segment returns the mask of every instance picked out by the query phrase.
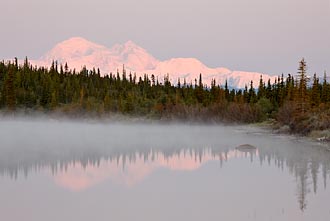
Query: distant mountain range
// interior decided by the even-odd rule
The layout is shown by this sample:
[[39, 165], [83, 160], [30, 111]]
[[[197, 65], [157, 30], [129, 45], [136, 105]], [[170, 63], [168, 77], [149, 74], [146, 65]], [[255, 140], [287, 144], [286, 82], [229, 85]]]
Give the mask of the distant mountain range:
[[121, 72], [123, 65], [128, 72], [136, 73], [137, 77], [145, 74], [158, 76], [161, 81], [165, 75], [169, 74], [171, 82], [176, 83], [180, 77], [181, 84], [185, 79], [187, 83], [194, 83], [195, 79], [198, 79], [201, 72], [204, 84], [210, 85], [212, 79], [215, 79], [217, 84], [224, 85], [227, 79], [228, 85], [233, 88], [243, 88], [247, 85], [250, 85], [251, 79], [254, 83], [254, 87], [258, 86], [261, 74], [266, 83], [270, 78], [273, 83], [276, 77], [261, 73], [254, 72], [234, 71], [222, 67], [218, 68], [209, 68], [196, 58], [174, 58], [164, 61], [160, 61], [155, 58], [144, 49], [133, 42], [129, 41], [124, 44], [117, 44], [110, 48], [94, 43], [80, 37], [74, 37], [59, 43], [39, 59], [29, 61], [34, 65], [49, 67], [53, 61], [63, 64], [67, 63], [70, 69], [80, 70], [84, 65], [88, 69], [99, 68], [102, 75], [110, 73], [116, 73], [118, 69]]

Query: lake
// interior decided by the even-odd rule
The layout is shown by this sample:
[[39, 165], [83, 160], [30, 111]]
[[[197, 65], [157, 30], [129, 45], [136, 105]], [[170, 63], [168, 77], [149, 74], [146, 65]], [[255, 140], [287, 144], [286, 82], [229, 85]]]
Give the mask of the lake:
[[[0, 220], [17, 221], [102, 220], [142, 220], [146, 221], [163, 220], [261, 220], [311, 220], [326, 221], [330, 220], [330, 191], [328, 187], [330, 168], [330, 153], [326, 145], [291, 136], [277, 135], [263, 129], [246, 126], [232, 126], [206, 125], [117, 123], [105, 122], [70, 122], [55, 120], [19, 120], [2, 119], [0, 125]], [[240, 147], [245, 144], [252, 145]]]

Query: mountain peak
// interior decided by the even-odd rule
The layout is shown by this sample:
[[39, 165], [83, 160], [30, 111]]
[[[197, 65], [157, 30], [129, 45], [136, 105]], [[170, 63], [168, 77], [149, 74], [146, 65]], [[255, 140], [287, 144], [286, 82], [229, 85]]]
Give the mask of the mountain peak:
[[156, 69], [155, 68], [159, 61], [156, 59], [143, 48], [138, 45], [132, 41], [130, 40], [123, 44], [117, 44], [113, 46], [110, 50], [113, 56], [118, 57], [122, 58], [121, 59], [122, 64], [125, 64], [126, 68], [133, 71], [143, 71], [152, 69]]
[[82, 37], [72, 37], [68, 39], [63, 41], [64, 42], [90, 42], [88, 40]]
[[141, 47], [136, 44], [136, 43], [131, 40], [129, 40], [123, 45], [127, 48], [138, 48], [136, 47], [141, 48]]
[[135, 51], [139, 51], [147, 53], [146, 50], [141, 47], [131, 40], [130, 40], [123, 44], [117, 44], [112, 47], [111, 50], [112, 51], [115, 53], [121, 54], [122, 53], [131, 53]]
[[88, 56], [98, 52], [108, 50], [104, 46], [96, 44], [81, 37], [72, 37], [57, 44], [40, 59], [45, 60], [56, 60], [60, 62], [64, 62], [64, 60], [68, 60], [81, 57], [82, 56]]
[[103, 47], [103, 46], [96, 44], [84, 38], [80, 37], [72, 37], [57, 44], [54, 48], [59, 47], [65, 48], [65, 47], [73, 49], [91, 47], [100, 48], [98, 47]]

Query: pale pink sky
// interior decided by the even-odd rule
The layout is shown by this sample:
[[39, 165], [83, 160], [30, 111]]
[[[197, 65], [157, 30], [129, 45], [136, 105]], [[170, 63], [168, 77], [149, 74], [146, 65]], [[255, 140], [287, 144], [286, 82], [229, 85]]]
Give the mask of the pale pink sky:
[[236, 70], [255, 71], [269, 73], [296, 72], [298, 62], [302, 57], [306, 58], [311, 72], [322, 73], [326, 69], [330, 74], [330, 0], [324, 0], [196, 0], [160, 0], [123, 0], [119, 1], [109, 0], [95, 0], [91, 1], [71, 0], [59, 0], [55, 1], [45, 0], [2, 0], [1, 5], [0, 21], [2, 25], [2, 31], [0, 37], [0, 59], [19, 57], [38, 58], [60, 41], [67, 39], [73, 36], [80, 36], [107, 46], [132, 40], [146, 49], [158, 59], [163, 60], [173, 57], [196, 57], [210, 67], [217, 67], [221, 66]]

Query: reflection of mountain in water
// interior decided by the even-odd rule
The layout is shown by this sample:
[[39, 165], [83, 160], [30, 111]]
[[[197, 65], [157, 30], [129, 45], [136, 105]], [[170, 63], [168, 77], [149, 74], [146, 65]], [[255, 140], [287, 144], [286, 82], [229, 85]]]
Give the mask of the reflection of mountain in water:
[[105, 179], [110, 179], [121, 184], [129, 186], [133, 185], [139, 182], [155, 170], [159, 168], [167, 168], [173, 170], [193, 170], [197, 169], [205, 163], [212, 160], [217, 160], [221, 165], [232, 158], [249, 157], [252, 163], [256, 158], [259, 161], [261, 166], [266, 163], [275, 165], [280, 169], [287, 167], [292, 175], [296, 176], [298, 201], [301, 211], [307, 208], [307, 195], [312, 187], [314, 193], [317, 193], [318, 185], [318, 176], [322, 176], [324, 189], [328, 183], [326, 183], [330, 169], [330, 153], [326, 151], [321, 147], [316, 146], [312, 148], [305, 145], [293, 145], [286, 148], [275, 148], [267, 146], [260, 147], [257, 151], [247, 152], [242, 152], [234, 148], [167, 148], [163, 149], [151, 148], [139, 148], [139, 150], [129, 149], [124, 150], [112, 148], [106, 149], [107, 148], [96, 149], [90, 148], [82, 150], [51, 151], [47, 150], [31, 150], [27, 151], [3, 150], [0, 157], [0, 174], [3, 176], [8, 176], [14, 179], [23, 174], [27, 177], [30, 172], [37, 172], [49, 168], [57, 184], [75, 191], [82, 190], [102, 181]]
[[203, 150], [203, 152], [196, 152], [190, 149], [191, 150], [182, 150], [172, 155], [165, 156], [162, 152], [152, 152], [145, 154], [136, 153], [129, 156], [120, 155], [114, 158], [102, 159], [95, 164], [95, 162], [91, 162], [86, 165], [82, 165], [80, 161], [70, 163], [63, 169], [57, 171], [53, 171], [53, 175], [56, 183], [63, 187], [67, 188], [74, 191], [79, 191], [94, 185], [106, 179], [109, 179], [113, 182], [128, 186], [132, 186], [140, 182], [145, 178], [156, 170], [163, 168], [176, 171], [192, 171], [198, 169], [204, 164], [210, 161], [219, 160], [221, 163], [231, 158], [238, 158], [246, 156], [248, 154], [237, 151], [231, 151], [223, 153], [215, 153], [208, 149]]

